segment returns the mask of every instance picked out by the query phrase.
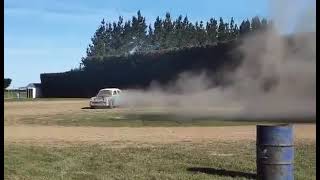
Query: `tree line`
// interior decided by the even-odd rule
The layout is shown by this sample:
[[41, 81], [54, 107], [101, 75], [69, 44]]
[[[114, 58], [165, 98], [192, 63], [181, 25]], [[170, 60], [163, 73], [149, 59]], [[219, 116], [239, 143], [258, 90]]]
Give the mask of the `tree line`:
[[251, 32], [265, 30], [267, 26], [273, 23], [264, 18], [261, 19], [257, 16], [252, 18], [251, 21], [249, 19], [243, 20], [239, 26], [235, 22], [233, 17], [230, 21], [226, 21], [222, 18], [217, 19], [213, 18], [206, 22], [202, 21], [192, 23], [187, 16], [183, 17], [182, 14], [175, 19], [172, 19], [170, 13], [166, 13], [164, 18], [157, 17], [153, 24], [146, 25], [146, 19], [139, 10], [136, 16], [133, 16], [131, 20], [124, 21], [122, 16], [119, 17], [118, 21], [112, 22], [107, 22], [103, 19], [101, 23], [91, 39], [91, 43], [87, 49], [86, 56], [82, 58], [82, 64], [86, 65], [91, 59], [100, 60], [107, 56], [126, 56], [137, 53], [143, 53], [160, 50], [178, 49], [188, 47], [196, 47], [215, 44], [219, 42], [234, 40]]
[[139, 10], [130, 20], [124, 21], [123, 17], [119, 17], [118, 21], [112, 22], [107, 22], [103, 19], [101, 23], [91, 39], [91, 43], [87, 49], [86, 57], [82, 58], [81, 62], [84, 68], [76, 69], [61, 73], [45, 73], [40, 76], [42, 87], [42, 92], [44, 97], [90, 97], [96, 94], [99, 89], [107, 87], [130, 88], [148, 88], [151, 82], [155, 81], [162, 85], [172, 82], [180, 73], [187, 72], [199, 72], [204, 71], [209, 73], [212, 78], [212, 85], [217, 86], [223, 86], [229, 84], [227, 77], [223, 75], [227, 72], [231, 72], [242, 62], [243, 54], [236, 50], [243, 37], [249, 35], [253, 32], [263, 31], [270, 26], [272, 22], [256, 17], [242, 21], [240, 25], [236, 24], [233, 18], [226, 22], [223, 18], [216, 19], [212, 18], [206, 22], [202, 21], [190, 22], [188, 17], [179, 16], [175, 19], [172, 19], [170, 13], [166, 13], [164, 18], [157, 17], [152, 25], [147, 25], [145, 17], [144, 18]]

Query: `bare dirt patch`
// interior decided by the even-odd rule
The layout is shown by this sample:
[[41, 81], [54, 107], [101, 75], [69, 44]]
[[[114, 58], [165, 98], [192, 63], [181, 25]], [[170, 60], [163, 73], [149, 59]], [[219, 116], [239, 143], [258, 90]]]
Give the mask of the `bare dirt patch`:
[[81, 108], [88, 106], [88, 100], [65, 100], [61, 101], [36, 101], [14, 102], [5, 102], [4, 105], [4, 111], [5, 115], [35, 115], [39, 115], [43, 114], [47, 115], [54, 114], [62, 112], [75, 111], [81, 111]]
[[[130, 142], [149, 143], [163, 143], [188, 142], [217, 141], [255, 140], [256, 136], [256, 126], [237, 126], [215, 127], [146, 127], [136, 128], [114, 127], [106, 127], [102, 128], [98, 127], [70, 127], [48, 126], [5, 126], [4, 131], [4, 137], [5, 143], [14, 142], [26, 142], [47, 143], [100, 143], [121, 142], [126, 141]], [[315, 140], [316, 136], [314, 124], [294, 124], [295, 141], [310, 140]]]

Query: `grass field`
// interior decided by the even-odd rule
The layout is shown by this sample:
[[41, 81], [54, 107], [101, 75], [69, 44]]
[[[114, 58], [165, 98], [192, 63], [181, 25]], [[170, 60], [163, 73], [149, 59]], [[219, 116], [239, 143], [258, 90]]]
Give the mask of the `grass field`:
[[117, 112], [111, 113], [106, 110], [106, 112], [98, 112], [94, 110], [88, 110], [87, 113], [81, 113], [59, 114], [45, 117], [41, 116], [31, 116], [20, 119], [23, 124], [55, 125], [64, 126], [83, 126], [106, 127], [140, 127], [144, 126], [155, 127], [165, 127], [182, 126], [186, 127], [195, 126], [218, 126], [241, 125], [252, 125], [256, 123], [256, 121], [240, 121], [224, 120], [220, 118], [212, 117], [202, 117], [186, 118], [165, 113], [135, 113]]
[[[4, 162], [5, 166], [5, 179], [149, 179], [227, 179], [255, 179], [255, 142], [210, 142], [203, 144], [193, 144], [185, 143], [161, 145], [146, 145], [139, 147], [135, 145], [120, 148], [114, 145], [83, 145], [63, 147], [52, 147], [40, 146], [18, 145], [14, 144], [5, 146], [5, 158]], [[315, 162], [315, 143], [309, 144], [300, 144], [296, 145], [295, 158], [295, 179], [315, 179], [316, 175]]]
[[[5, 133], [4, 158], [4, 169], [5, 179], [117, 179], [255, 179], [255, 124], [263, 121], [232, 121], [212, 116], [200, 117], [177, 116], [166, 112], [162, 109], [153, 108], [135, 109], [103, 109], [95, 110], [87, 109], [88, 100], [78, 99], [44, 99], [33, 101], [5, 101], [4, 110], [4, 127]], [[314, 119], [306, 125], [296, 124], [295, 129], [295, 179], [315, 179], [316, 170], [315, 166], [316, 158]]]
[[[163, 113], [132, 113], [118, 112], [114, 113], [104, 112], [97, 112], [91, 109], [92, 114], [88, 111], [87, 113], [81, 113], [59, 114], [45, 117], [41, 116], [31, 116], [20, 119], [25, 124], [29, 124], [48, 125], [71, 126], [83, 126], [106, 127], [141, 127], [145, 126], [150, 127], [173, 127], [177, 126], [180, 127], [203, 126], [227, 126], [254, 125], [258, 123], [262, 123], [266, 124], [274, 122], [288, 122], [288, 120], [276, 120], [272, 121], [262, 120], [236, 120], [224, 119], [220, 117], [195, 117], [191, 118], [189, 117], [177, 116], [173, 114]], [[296, 120], [296, 123], [315, 123], [311, 120], [300, 121]]]

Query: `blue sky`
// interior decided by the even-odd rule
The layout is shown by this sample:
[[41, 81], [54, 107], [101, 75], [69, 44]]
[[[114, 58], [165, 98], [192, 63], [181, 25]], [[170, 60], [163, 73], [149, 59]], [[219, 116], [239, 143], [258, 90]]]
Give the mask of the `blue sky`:
[[118, 19], [119, 15], [124, 16], [125, 19], [131, 18], [140, 9], [143, 15], [147, 17], [147, 22], [150, 23], [158, 16], [163, 17], [166, 12], [170, 12], [173, 17], [177, 17], [180, 14], [187, 15], [191, 21], [200, 20], [207, 20], [211, 17], [229, 19], [233, 17], [238, 21], [255, 16], [265, 17], [269, 17], [269, 4], [267, 0], [192, 0], [160, 0], [156, 1], [152, 0], [95, 0], [91, 1], [85, 0], [31, 0], [27, 1], [19, 0], [4, 0], [4, 76], [13, 79], [11, 88], [24, 86], [31, 82], [40, 82], [40, 73], [63, 72], [79, 66], [80, 59], [85, 55], [86, 49], [94, 33], [103, 17], [107, 21], [113, 21]]

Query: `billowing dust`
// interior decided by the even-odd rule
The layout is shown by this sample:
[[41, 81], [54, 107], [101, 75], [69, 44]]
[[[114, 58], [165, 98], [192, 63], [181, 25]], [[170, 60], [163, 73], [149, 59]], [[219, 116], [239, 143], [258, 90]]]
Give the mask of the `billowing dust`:
[[[158, 86], [155, 81], [148, 90], [128, 90], [124, 92], [125, 105], [132, 107], [153, 107], [157, 106], [170, 107], [174, 107], [177, 114], [191, 116], [214, 115], [218, 116], [244, 118], [290, 118], [315, 117], [316, 113], [316, 44], [315, 21], [315, 1], [303, 3], [304, 6], [286, 0], [280, 3], [277, 1], [271, 1], [273, 26], [270, 26], [268, 30], [259, 32], [244, 39], [242, 43], [237, 50], [241, 52], [244, 56], [242, 63], [234, 72], [225, 74], [232, 82], [231, 86], [223, 87], [212, 87], [211, 80], [217, 77], [210, 77], [204, 72], [199, 74], [195, 74], [188, 72], [182, 73], [176, 81], [170, 83], [166, 86]], [[223, 111], [211, 113], [210, 109], [223, 109]], [[171, 93], [179, 90], [180, 94]], [[285, 36], [291, 37], [289, 42]], [[294, 13], [294, 19], [292, 19], [292, 13]], [[284, 33], [290, 31], [289, 35]]]

